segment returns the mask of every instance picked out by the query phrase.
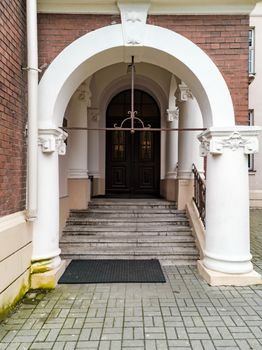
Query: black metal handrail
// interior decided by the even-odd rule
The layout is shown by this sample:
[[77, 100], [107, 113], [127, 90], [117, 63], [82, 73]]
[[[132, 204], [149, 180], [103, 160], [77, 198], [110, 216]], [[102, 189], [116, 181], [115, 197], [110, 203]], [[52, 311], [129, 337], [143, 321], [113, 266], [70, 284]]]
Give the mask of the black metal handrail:
[[195, 165], [193, 163], [192, 167], [192, 171], [194, 176], [194, 194], [193, 199], [199, 212], [200, 217], [204, 225], [205, 225], [205, 220], [206, 208], [205, 204], [206, 198], [206, 187], [204, 179], [202, 178]]

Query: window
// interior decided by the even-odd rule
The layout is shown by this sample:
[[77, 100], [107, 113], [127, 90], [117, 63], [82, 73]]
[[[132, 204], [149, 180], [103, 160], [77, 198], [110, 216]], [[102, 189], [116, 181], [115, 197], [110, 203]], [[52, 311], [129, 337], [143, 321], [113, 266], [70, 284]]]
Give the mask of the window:
[[254, 28], [251, 28], [249, 31], [249, 49], [248, 66], [248, 70], [249, 74], [253, 74], [255, 73], [254, 56]]
[[[248, 167], [249, 171], [255, 171], [254, 164], [254, 154], [249, 154], [248, 157]], [[253, 110], [249, 110], [248, 115], [248, 124], [249, 126], [253, 126], [254, 124], [254, 112]]]

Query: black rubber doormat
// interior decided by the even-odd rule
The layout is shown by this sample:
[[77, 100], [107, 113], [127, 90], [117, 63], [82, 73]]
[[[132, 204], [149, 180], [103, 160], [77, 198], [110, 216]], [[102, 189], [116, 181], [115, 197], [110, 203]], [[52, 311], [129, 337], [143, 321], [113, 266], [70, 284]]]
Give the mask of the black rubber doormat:
[[61, 277], [58, 283], [61, 284], [81, 284], [104, 283], [164, 283], [166, 282], [159, 260], [153, 259], [151, 260], [72, 260]]

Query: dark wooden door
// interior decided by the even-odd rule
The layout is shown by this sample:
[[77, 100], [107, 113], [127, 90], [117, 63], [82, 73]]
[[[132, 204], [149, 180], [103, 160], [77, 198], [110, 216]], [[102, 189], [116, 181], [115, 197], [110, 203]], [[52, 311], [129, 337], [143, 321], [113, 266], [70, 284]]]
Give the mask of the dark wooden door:
[[[160, 175], [160, 132], [153, 132], [152, 131], [137, 131], [133, 134], [129, 131], [107, 131], [106, 136], [106, 193], [109, 195], [118, 195], [122, 194], [128, 196], [159, 195]], [[140, 90], [135, 90], [135, 108], [138, 112], [138, 116], [144, 121], [145, 127], [149, 124], [153, 127], [160, 127], [160, 116], [159, 109], [154, 99], [146, 93]], [[116, 123], [119, 127], [121, 123], [127, 116], [127, 113], [130, 109], [130, 90], [127, 90], [117, 95], [111, 102], [108, 107], [107, 114], [107, 127], [113, 127]], [[126, 122], [123, 126], [130, 127], [130, 123]], [[135, 127], [141, 127], [140, 123], [136, 122]]]

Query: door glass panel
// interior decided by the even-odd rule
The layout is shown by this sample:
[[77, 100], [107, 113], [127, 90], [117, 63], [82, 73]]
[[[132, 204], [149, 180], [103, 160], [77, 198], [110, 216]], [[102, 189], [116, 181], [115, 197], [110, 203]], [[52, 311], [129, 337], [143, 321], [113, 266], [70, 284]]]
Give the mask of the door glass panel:
[[125, 132], [123, 131], [114, 131], [112, 134], [112, 148], [113, 146], [112, 153], [112, 159], [118, 161], [124, 161], [126, 156], [125, 153], [126, 149], [125, 148]]
[[152, 135], [153, 137], [152, 132], [144, 131], [143, 132], [139, 132], [140, 136], [140, 143], [139, 148], [140, 152], [140, 160], [144, 161], [145, 160], [152, 160]]

